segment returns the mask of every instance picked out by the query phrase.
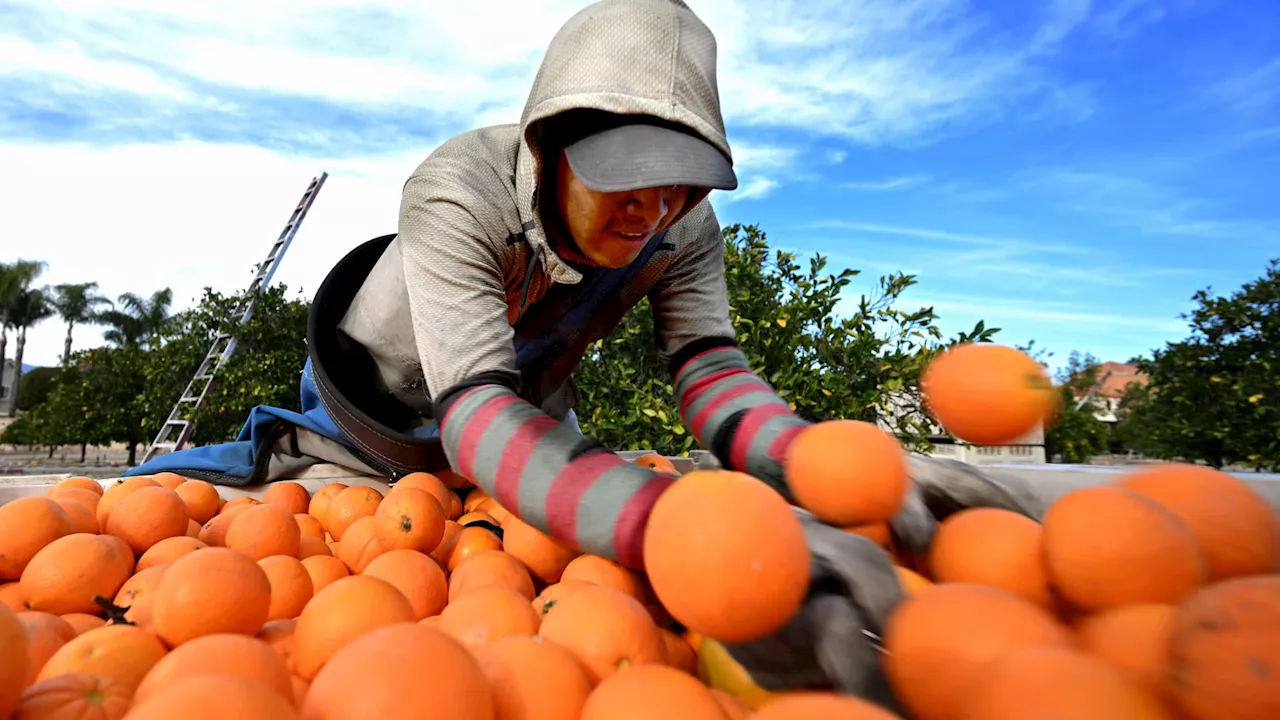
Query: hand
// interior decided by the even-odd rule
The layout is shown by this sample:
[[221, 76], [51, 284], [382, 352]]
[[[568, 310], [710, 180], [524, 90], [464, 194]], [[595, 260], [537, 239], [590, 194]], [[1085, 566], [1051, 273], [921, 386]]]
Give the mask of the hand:
[[977, 466], [955, 460], [911, 454], [909, 458], [912, 486], [901, 510], [891, 523], [892, 532], [901, 544], [917, 555], [926, 556], [939, 522], [954, 513], [967, 508], [988, 507], [1007, 509], [1039, 520], [1045, 509], [1044, 500], [1036, 495], [1032, 488], [1009, 477], [1000, 477]]
[[[889, 616], [904, 596], [891, 556], [871, 540], [822, 523], [811, 513], [798, 509], [809, 543], [812, 560], [810, 593], [797, 616], [779, 632], [760, 640], [724, 647], [762, 689], [771, 690], [828, 687], [875, 702], [901, 714], [881, 668], [879, 641]], [[954, 512], [971, 507], [999, 507], [1039, 518], [1045, 507], [1029, 487], [997, 477], [978, 467], [957, 461], [913, 455], [909, 457], [912, 485], [903, 508], [891, 524], [895, 537], [908, 550], [925, 558], [939, 521]]]

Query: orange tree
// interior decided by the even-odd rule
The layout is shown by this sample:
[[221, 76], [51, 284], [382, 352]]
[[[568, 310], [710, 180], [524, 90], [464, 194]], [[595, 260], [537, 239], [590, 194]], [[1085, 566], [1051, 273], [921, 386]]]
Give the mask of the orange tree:
[[298, 406], [300, 373], [306, 358], [306, 325], [310, 304], [305, 299], [288, 297], [287, 287], [278, 283], [261, 292], [250, 320], [242, 325], [237, 324], [244, 293], [225, 295], [207, 289], [199, 305], [170, 319], [156, 347], [149, 354], [143, 403], [148, 442], [157, 432], [202, 361], [216, 333], [233, 328], [238, 341], [237, 349], [218, 373], [209, 394], [196, 416], [192, 442], [200, 445], [234, 440], [253, 406], [260, 405], [294, 408]]
[[[838, 312], [858, 271], [850, 269], [831, 273], [823, 256], [812, 256], [803, 265], [794, 253], [772, 250], [758, 225], [724, 227], [726, 278], [735, 333], [753, 369], [766, 379], [801, 416], [810, 419], [846, 418], [885, 422], [910, 448], [928, 449], [929, 432], [915, 387], [924, 365], [940, 348], [958, 342], [990, 339], [998, 331], [981, 323], [948, 341], [937, 326], [933, 308], [902, 309], [897, 305], [903, 293], [917, 282], [914, 276], [898, 273], [881, 277], [871, 293], [859, 296]], [[667, 454], [681, 454], [697, 446], [678, 416], [668, 373], [654, 349], [652, 310], [645, 301], [628, 313], [614, 333], [591, 348], [575, 376], [582, 394], [578, 417], [585, 433], [616, 449], [651, 449]]]
[[1182, 317], [1189, 322], [1190, 336], [1154, 352], [1151, 358], [1139, 360], [1138, 365], [1150, 380], [1145, 388], [1132, 385], [1121, 404], [1118, 432], [1128, 446], [1159, 458], [1199, 461], [1215, 467], [1233, 465], [1280, 472], [1280, 259], [1271, 261], [1261, 277], [1226, 295], [1215, 295], [1210, 288], [1194, 294], [1195, 309]]

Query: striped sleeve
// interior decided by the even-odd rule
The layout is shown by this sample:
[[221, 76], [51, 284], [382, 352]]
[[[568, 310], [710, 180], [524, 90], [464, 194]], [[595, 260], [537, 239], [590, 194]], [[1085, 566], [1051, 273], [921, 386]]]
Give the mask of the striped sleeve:
[[452, 466], [528, 523], [581, 550], [610, 558], [630, 568], [642, 569], [643, 534], [653, 503], [674, 480], [627, 461], [596, 442], [588, 439], [518, 397], [511, 389], [498, 384], [480, 384], [462, 390], [450, 399], [440, 421], [442, 443]]
[[724, 467], [747, 473], [768, 482], [789, 499], [782, 463], [791, 440], [809, 423], [798, 417], [770, 385], [752, 371], [743, 352], [727, 339], [705, 339], [683, 354], [686, 358], [673, 371], [675, 392], [683, 421], [702, 446], [712, 451]]

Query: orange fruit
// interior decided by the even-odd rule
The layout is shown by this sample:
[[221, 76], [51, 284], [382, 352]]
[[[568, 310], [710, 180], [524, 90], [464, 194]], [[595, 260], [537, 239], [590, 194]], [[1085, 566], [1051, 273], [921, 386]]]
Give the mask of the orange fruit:
[[1077, 650], [1061, 647], [1019, 647], [1011, 650], [996, 659], [976, 677], [974, 685], [961, 701], [960, 717], [964, 720], [1021, 720], [1025, 718], [1040, 720], [1073, 720], [1078, 717], [1093, 720], [1172, 720], [1159, 701], [1144, 685], [1104, 662]]
[[163, 487], [143, 487], [122, 497], [112, 511], [104, 528], [107, 533], [123, 538], [137, 555], [141, 555], [158, 542], [167, 538], [185, 536], [189, 519], [186, 507], [174, 491]]
[[326, 529], [335, 540], [341, 541], [348, 528], [356, 521], [364, 517], [372, 517], [383, 499], [382, 495], [375, 489], [364, 486], [352, 486], [339, 491], [333, 498], [327, 510]]
[[659, 600], [676, 620], [699, 633], [729, 642], [744, 642], [776, 632], [794, 617], [809, 590], [810, 562], [807, 540], [797, 515], [778, 492], [749, 475], [730, 471], [697, 471], [684, 476], [660, 495], [651, 511], [644, 538], [643, 551], [647, 576]]
[[452, 573], [461, 565], [473, 556], [484, 552], [502, 550], [502, 543], [495, 533], [481, 527], [469, 527], [462, 526], [448, 556], [447, 569]]
[[159, 582], [168, 569], [168, 565], [158, 565], [137, 572], [122, 585], [112, 602], [119, 608], [128, 608], [124, 615], [125, 620], [137, 626], [149, 629], [153, 627], [155, 590], [159, 587]]
[[87, 489], [72, 487], [59, 489], [55, 488], [46, 492], [46, 497], [56, 500], [61, 499], [69, 499], [79, 501], [95, 513], [95, 524], [97, 520], [96, 515], [97, 508], [102, 496], [100, 487], [98, 494], [92, 491]]
[[1280, 718], [1280, 575], [1257, 575], [1224, 580], [1204, 588], [1177, 607], [1173, 621], [1168, 681], [1176, 706], [1190, 720], [1218, 720], [1222, 718]]
[[928, 411], [946, 430], [962, 440], [979, 445], [999, 445], [1011, 442], [1027, 434], [1049, 418], [1056, 409], [1059, 396], [1044, 367], [1024, 352], [1010, 347], [987, 343], [965, 343], [951, 348], [932, 359], [921, 376], [920, 385], [921, 396]]
[[612, 588], [625, 593], [642, 602], [646, 599], [643, 584], [636, 573], [609, 559], [594, 554], [584, 554], [578, 556], [567, 565], [561, 576], [560, 583], [578, 581]]
[[98, 616], [81, 613], [72, 613], [59, 616], [70, 625], [71, 625], [79, 636], [90, 630], [104, 626], [107, 621], [103, 618]]
[[298, 558], [301, 559], [317, 555], [332, 556], [333, 553], [328, 544], [321, 540], [309, 535], [304, 534], [300, 538]]
[[222, 633], [257, 634], [267, 619], [271, 601], [271, 586], [266, 574], [253, 560], [235, 551], [223, 548], [205, 548], [181, 557], [169, 566], [153, 594], [153, 625], [156, 632], [171, 648], [203, 636]]
[[188, 520], [188, 527], [186, 532], [186, 536], [198, 539], [202, 526], [194, 520]]
[[71, 533], [71, 521], [64, 509], [54, 500], [44, 497], [29, 496], [15, 499], [0, 506], [0, 527], [5, 529], [0, 535], [0, 580], [18, 580], [26, 566], [37, 553], [52, 542]]
[[569, 579], [546, 586], [540, 594], [534, 599], [532, 606], [541, 618], [556, 605], [558, 601], [584, 587], [590, 587], [595, 585], [585, 581]]
[[57, 482], [48, 489], [45, 494], [50, 497], [63, 490], [87, 490], [99, 497], [103, 495], [104, 489], [99, 481], [83, 476], [73, 476]]
[[186, 482], [186, 478], [171, 472], [163, 472], [150, 476], [151, 480], [161, 487], [171, 490], [175, 489]]
[[374, 629], [398, 623], [410, 623], [415, 620], [412, 607], [402, 593], [386, 581], [371, 577], [352, 576], [334, 581], [316, 594], [299, 615], [295, 633], [295, 661], [297, 674], [306, 680], [313, 681], [321, 668], [337, 652], [355, 639]]
[[838, 718], [842, 720], [898, 720], [898, 716], [873, 704], [855, 697], [831, 692], [803, 691], [780, 695], [763, 705], [755, 714], [750, 716], [754, 720], [801, 720], [823, 718]]
[[999, 508], [969, 508], [947, 517], [938, 527], [929, 552], [929, 562], [933, 577], [940, 582], [967, 582], [987, 585], [1012, 592], [1046, 608], [1053, 606], [1043, 558], [1042, 527], [1038, 522], [1022, 514]]
[[908, 483], [906, 454], [896, 439], [875, 424], [856, 420], [832, 420], [811, 424], [800, 431], [788, 447], [784, 464], [787, 485], [798, 504], [807, 509], [829, 524], [845, 526], [888, 521], [897, 515], [904, 501]]
[[887, 522], [876, 522], [846, 526], [841, 528], [847, 532], [865, 537], [878, 545], [887, 549], [892, 549], [892, 536], [890, 528]]
[[445, 469], [434, 472], [434, 475], [448, 488], [452, 490], [464, 490], [476, 487], [474, 481], [450, 469]]
[[372, 559], [363, 571], [361, 575], [382, 579], [397, 588], [410, 601], [416, 620], [439, 614], [447, 604], [449, 589], [444, 571], [428, 556], [414, 550], [392, 550]]
[[897, 696], [909, 711], [920, 720], [952, 720], [957, 718], [960, 702], [981, 673], [984, 664], [1015, 648], [1036, 645], [1072, 647], [1074, 636], [1046, 610], [1009, 592], [975, 584], [948, 583], [938, 585], [905, 601], [889, 616], [883, 641], [888, 652], [883, 661], [888, 679]]
[[191, 480], [179, 485], [174, 491], [186, 508], [189, 518], [197, 523], [202, 525], [218, 514], [221, 503], [221, 498], [216, 488], [210, 483], [199, 480]]
[[493, 696], [486, 677], [471, 654], [456, 641], [440, 631], [412, 623], [400, 623], [370, 631], [339, 650], [313, 680], [302, 707], [303, 717], [336, 720], [367, 718], [383, 720], [415, 720], [426, 716], [459, 720], [495, 720]]
[[250, 507], [260, 505], [263, 503], [256, 498], [251, 496], [243, 495], [231, 499], [222, 504], [220, 509], [220, 513], [226, 513], [233, 509], [247, 506]]
[[488, 681], [493, 695], [496, 718], [504, 719], [577, 720], [592, 689], [589, 679], [574, 657], [566, 650], [537, 636], [511, 636], [471, 650]]
[[302, 536], [310, 536], [319, 541], [323, 542], [325, 537], [325, 532], [323, 527], [317, 519], [306, 513], [296, 513], [293, 518], [298, 525]]
[[637, 457], [633, 460], [634, 464], [651, 469], [655, 472], [672, 476], [679, 477], [681, 474], [673, 463], [666, 457], [657, 453], [647, 453]]
[[267, 620], [290, 619], [297, 617], [313, 595], [314, 589], [310, 574], [300, 560], [294, 557], [283, 555], [276, 555], [259, 560], [258, 564], [266, 574], [270, 587], [271, 597]]
[[238, 516], [227, 530], [226, 546], [243, 554], [256, 561], [275, 555], [297, 556], [300, 548], [301, 530], [290, 513], [278, 506], [264, 503], [249, 509]]
[[451, 498], [457, 497], [437, 476], [430, 473], [418, 472], [404, 476], [389, 486], [387, 495], [408, 489], [416, 489], [427, 493], [437, 500], [442, 510], [447, 514], [452, 503]]
[[34, 556], [25, 569], [19, 584], [26, 603], [31, 609], [61, 615], [72, 613], [98, 614], [103, 610], [92, 598], [97, 595], [113, 598], [134, 570], [133, 553], [127, 544], [118, 537], [106, 535], [75, 534], [62, 537], [50, 543]]
[[665, 658], [665, 647], [656, 626], [646, 610], [634, 597], [608, 587], [593, 586], [582, 588], [558, 601], [543, 617], [537, 634], [566, 648], [579, 660], [594, 684], [611, 675], [621, 667], [651, 663], [662, 663]]
[[333, 498], [340, 492], [349, 486], [343, 483], [330, 483], [313, 494], [309, 503], [307, 513], [318, 520], [324, 528], [328, 530], [328, 511], [332, 503]]
[[52, 678], [30, 686], [24, 691], [14, 720], [121, 720], [129, 710], [133, 692], [126, 684], [114, 679], [100, 677], [86, 673], [75, 673]]
[[[474, 511], [465, 514], [458, 518], [457, 522], [465, 527], [466, 526], [473, 523], [486, 523], [495, 526], [499, 526], [498, 520], [487, 513], [480, 511]], [[491, 499], [485, 501], [491, 503]]]
[[17, 614], [17, 618], [22, 625], [27, 637], [28, 672], [26, 679], [27, 684], [33, 683], [39, 671], [51, 656], [64, 644], [75, 637], [77, 633], [68, 623], [57, 615], [34, 611], [25, 611]]
[[1246, 483], [1228, 474], [1208, 467], [1176, 463], [1151, 467], [1127, 474], [1117, 484], [1142, 494], [1178, 516], [1188, 527], [1203, 551], [1210, 581], [1239, 576], [1280, 572], [1280, 521], [1265, 499]]
[[1204, 555], [1187, 525], [1176, 516], [1140, 494], [1117, 486], [1098, 486], [1071, 491], [1052, 504], [1043, 516], [1043, 545], [1045, 562], [1050, 582], [1064, 599], [1080, 610], [1095, 611], [1132, 603], [1176, 603], [1193, 593], [1205, 579]]
[[1133, 604], [1110, 609], [1083, 619], [1074, 626], [1083, 648], [1094, 655], [1132, 674], [1134, 678], [1144, 682], [1153, 690], [1162, 691], [1165, 677], [1169, 669], [1168, 655], [1176, 606], [1163, 604]]
[[132, 694], [146, 675], [168, 651], [152, 632], [136, 627], [127, 625], [108, 625], [84, 633], [68, 641], [51, 656], [37, 676], [37, 683], [66, 674], [86, 673], [120, 681]]
[[221, 720], [225, 718], [236, 718], [240, 720], [296, 720], [299, 716], [292, 701], [281, 698], [279, 693], [259, 680], [231, 675], [210, 675], [191, 677], [164, 688], [143, 703], [135, 705], [128, 714], [129, 720], [171, 720], [176, 717], [185, 720]]
[[504, 550], [528, 568], [529, 572], [541, 582], [547, 584], [558, 582], [569, 563], [580, 554], [578, 551], [535, 528], [513, 514], [508, 514], [501, 522], [503, 533], [502, 545]]
[[473, 647], [493, 642], [505, 637], [534, 635], [539, 631], [539, 619], [526, 598], [510, 588], [499, 586], [476, 588], [448, 603], [440, 615], [439, 629], [449, 634], [465, 645]]
[[582, 720], [647, 720], [653, 718], [680, 718], [684, 720], [723, 720], [724, 716], [717, 701], [708, 688], [686, 673], [664, 665], [650, 664], [623, 668], [601, 681], [588, 698], [581, 715]]
[[349, 569], [336, 557], [321, 555], [304, 558], [301, 561], [311, 578], [313, 586], [313, 595], [336, 580], [350, 575]]
[[428, 554], [443, 568], [447, 568], [449, 559], [458, 541], [463, 526], [453, 521], [446, 521], [442, 537], [440, 543]]
[[30, 609], [23, 597], [19, 582], [12, 582], [10, 583], [0, 584], [0, 604], [16, 613]]
[[210, 547], [199, 539], [184, 535], [164, 539], [156, 543], [146, 550], [137, 561], [136, 570], [138, 571], [157, 566], [171, 564], [179, 558], [198, 550]]
[[15, 613], [6, 607], [0, 607], [0, 717], [8, 718], [17, 706], [24, 687], [27, 683], [31, 664], [27, 631]]
[[464, 513], [464, 509], [463, 504], [456, 492], [450, 492], [448, 499], [450, 506], [446, 513], [447, 517], [452, 520], [458, 520]]
[[106, 529], [109, 515], [115, 506], [122, 498], [135, 491], [144, 487], [162, 487], [149, 477], [136, 476], [118, 480], [106, 488], [99, 502], [96, 512], [100, 527]]
[[360, 574], [370, 562], [384, 552], [376, 537], [376, 526], [374, 516], [364, 516], [355, 521], [346, 531], [344, 538], [335, 550], [335, 554], [348, 568], [354, 574]]
[[438, 546], [444, 534], [446, 518], [444, 510], [436, 499], [425, 491], [413, 488], [403, 488], [389, 495], [380, 503], [374, 515], [374, 531], [379, 545], [385, 550], [406, 549], [429, 553]]
[[195, 639], [175, 649], [157, 662], [137, 688], [134, 697], [134, 704], [141, 704], [183, 680], [204, 675], [237, 676], [257, 680], [269, 686], [286, 699], [292, 701], [292, 685], [289, 672], [279, 654], [265, 642], [255, 637], [236, 634], [214, 634]]
[[277, 481], [269, 484], [262, 496], [262, 503], [279, 507], [292, 515], [302, 513], [307, 513], [310, 505], [310, 496], [306, 489], [299, 483], [288, 481]]
[[256, 637], [270, 647], [279, 656], [291, 673], [295, 666], [294, 657], [296, 646], [296, 640], [295, 636], [297, 623], [296, 619], [282, 619], [280, 620], [271, 620], [265, 623], [262, 629]]
[[697, 657], [692, 647], [684, 638], [665, 628], [659, 626], [659, 632], [662, 638], [664, 646], [664, 656], [667, 664], [671, 666], [691, 674], [696, 674], [697, 668]]
[[252, 505], [240, 504], [231, 509], [222, 511], [203, 525], [197, 537], [209, 547], [226, 547], [226, 535], [231, 525], [238, 516], [252, 507]]
[[85, 503], [72, 498], [66, 497], [65, 493], [51, 498], [66, 513], [69, 524], [70, 533], [79, 533], [98, 534], [101, 529], [98, 525], [95, 512]]
[[464, 593], [482, 587], [499, 586], [509, 588], [525, 596], [527, 604], [535, 598], [534, 584], [528, 571], [520, 561], [505, 552], [498, 550], [485, 550], [476, 553], [454, 571], [449, 579], [448, 599], [451, 603]]

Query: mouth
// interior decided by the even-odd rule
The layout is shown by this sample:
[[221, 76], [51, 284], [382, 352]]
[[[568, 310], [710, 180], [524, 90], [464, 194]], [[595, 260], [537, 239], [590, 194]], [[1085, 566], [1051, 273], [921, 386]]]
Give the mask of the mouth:
[[650, 238], [650, 233], [646, 232], [615, 232], [614, 234], [629, 243], [638, 243], [647, 242]]

